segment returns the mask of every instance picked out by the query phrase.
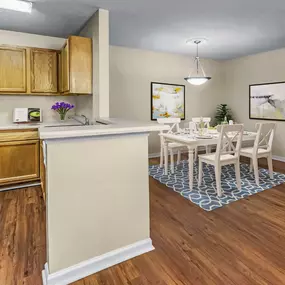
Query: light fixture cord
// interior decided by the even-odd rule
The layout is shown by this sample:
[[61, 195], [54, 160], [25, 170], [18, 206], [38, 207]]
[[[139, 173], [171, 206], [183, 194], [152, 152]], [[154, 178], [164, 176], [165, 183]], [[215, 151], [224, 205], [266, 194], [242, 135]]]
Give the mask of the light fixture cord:
[[[198, 45], [202, 42], [201, 41], [197, 41], [199, 40], [193, 42], [197, 45], [196, 48], [196, 57], [194, 59], [194, 66], [196, 62], [196, 67], [197, 75], [199, 75], [199, 66], [200, 66], [203, 76], [206, 77], [202, 64], [200, 61], [199, 56], [199, 49]], [[189, 75], [188, 77], [191, 77], [191, 71]], [[193, 73], [193, 70], [192, 71]]]
[[198, 47], [199, 43], [197, 41], [196, 43], [197, 46], [196, 51], [196, 61], [197, 75], [199, 74], [199, 52]]

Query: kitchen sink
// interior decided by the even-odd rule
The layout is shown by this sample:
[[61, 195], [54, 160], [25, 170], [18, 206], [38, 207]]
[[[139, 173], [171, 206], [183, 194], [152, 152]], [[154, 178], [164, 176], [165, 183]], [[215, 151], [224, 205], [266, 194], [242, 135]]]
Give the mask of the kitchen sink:
[[84, 126], [86, 125], [74, 124], [68, 124], [64, 125], [53, 125], [43, 126], [46, 128], [53, 128], [64, 127], [79, 126]]
[[110, 125], [110, 123], [100, 122], [101, 121], [97, 121], [94, 123], [95, 122], [90, 122], [89, 125], [77, 124], [65, 124], [51, 125], [43, 126], [46, 128], [56, 128], [60, 127], [58, 128], [67, 127], [78, 127], [78, 126], [82, 127], [86, 126], [99, 125]]

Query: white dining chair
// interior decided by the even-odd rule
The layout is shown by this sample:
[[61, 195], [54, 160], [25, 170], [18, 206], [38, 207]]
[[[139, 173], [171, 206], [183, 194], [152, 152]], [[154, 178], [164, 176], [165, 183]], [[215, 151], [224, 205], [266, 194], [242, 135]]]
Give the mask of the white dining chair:
[[[189, 122], [189, 128], [193, 127], [194, 125], [195, 131], [198, 131], [199, 127], [200, 122], [201, 124], [201, 119], [204, 124], [205, 128], [209, 128], [210, 127], [211, 117], [193, 117], [192, 120], [192, 122]], [[195, 149], [195, 160], [199, 159], [198, 158], [198, 155], [199, 149], [197, 146]], [[209, 145], [205, 146], [206, 152], [206, 153], [210, 153], [211, 151], [211, 147], [212, 146]]]
[[[168, 143], [168, 147], [170, 155], [170, 159], [171, 163], [170, 162], [171, 168], [171, 172], [174, 173], [174, 151], [177, 151], [177, 164], [179, 164], [181, 160], [181, 151], [186, 150], [187, 150], [187, 146], [186, 148], [185, 145], [177, 143], [171, 142], [173, 143]], [[170, 128], [166, 133], [180, 132], [180, 128], [179, 123], [180, 125], [181, 119], [179, 118], [158, 118], [157, 121], [160, 124], [168, 124], [172, 126]], [[164, 138], [160, 137], [160, 167], [163, 167], [164, 159], [164, 146], [163, 139]], [[161, 134], [164, 132], [162, 131], [159, 133]]]
[[192, 123], [193, 121], [197, 126], [201, 121], [202, 118], [202, 121], [205, 125], [206, 128], [209, 128], [210, 127], [211, 117], [193, 117], [192, 119]]
[[258, 160], [260, 158], [267, 158], [268, 167], [271, 180], [273, 179], [273, 175], [272, 152], [272, 145], [276, 127], [276, 123], [257, 123], [256, 125], [257, 133], [255, 141], [253, 147], [242, 148], [240, 155], [246, 157], [250, 158], [250, 170], [252, 173], [252, 168], [254, 169], [254, 173], [255, 179], [256, 184], [259, 185], [259, 181]]
[[199, 176], [198, 183], [199, 187], [201, 186], [203, 173], [203, 163], [209, 164], [214, 166], [215, 170], [216, 186], [217, 193], [219, 197], [222, 196], [221, 177], [221, 166], [227, 165], [234, 164], [236, 177], [237, 187], [240, 191], [241, 187], [240, 170], [240, 154], [243, 132], [244, 127], [240, 124], [241, 125], [222, 125], [218, 126], [217, 130], [219, 133], [217, 148], [215, 153], [199, 155]]

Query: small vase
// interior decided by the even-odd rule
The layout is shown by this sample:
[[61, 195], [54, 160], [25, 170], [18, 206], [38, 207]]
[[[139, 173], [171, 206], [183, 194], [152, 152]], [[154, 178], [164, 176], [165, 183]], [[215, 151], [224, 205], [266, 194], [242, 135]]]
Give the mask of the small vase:
[[60, 113], [60, 120], [62, 121], [66, 120], [65, 119], [66, 114], [64, 113]]

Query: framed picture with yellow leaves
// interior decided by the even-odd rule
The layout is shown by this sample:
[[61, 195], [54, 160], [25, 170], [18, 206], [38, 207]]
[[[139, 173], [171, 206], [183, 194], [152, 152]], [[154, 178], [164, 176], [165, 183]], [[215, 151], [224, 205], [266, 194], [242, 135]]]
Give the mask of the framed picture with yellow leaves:
[[185, 85], [172, 84], [155, 82], [151, 82], [151, 120], [156, 120], [159, 118], [180, 118], [181, 120], [185, 120]]

